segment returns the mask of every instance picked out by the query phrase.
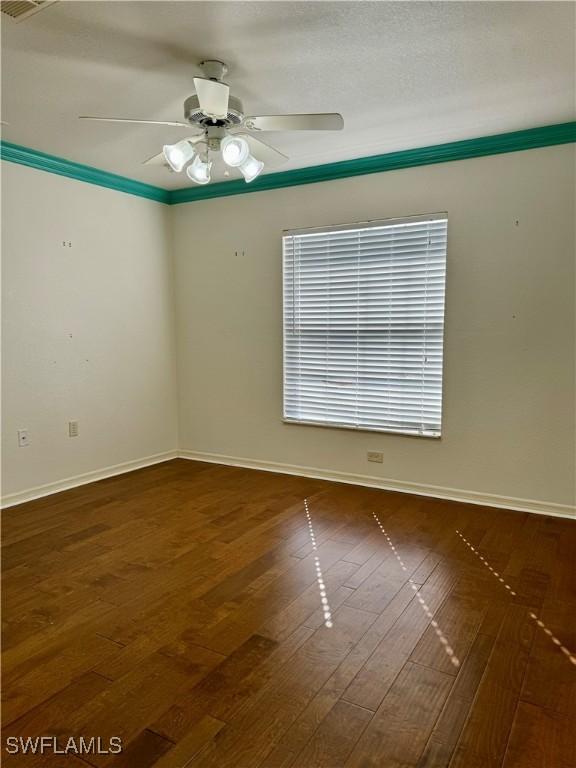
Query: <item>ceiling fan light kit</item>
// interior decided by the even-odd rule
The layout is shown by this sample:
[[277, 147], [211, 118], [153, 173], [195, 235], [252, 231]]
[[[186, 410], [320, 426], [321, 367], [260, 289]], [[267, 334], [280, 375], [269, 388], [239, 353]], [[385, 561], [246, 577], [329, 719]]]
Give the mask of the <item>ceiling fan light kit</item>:
[[199, 155], [196, 155], [192, 163], [188, 167], [186, 172], [189, 179], [198, 184], [206, 184], [210, 182], [211, 178], [211, 170], [212, 162], [208, 160], [204, 161]]
[[163, 150], [164, 158], [173, 171], [177, 172], [181, 172], [189, 161], [194, 157], [195, 151], [193, 147], [187, 139], [186, 139], [171, 145], [164, 145]]
[[264, 167], [264, 163], [256, 158], [251, 154], [249, 145], [245, 138], [241, 136], [235, 136], [227, 135], [221, 142], [221, 151], [223, 160], [229, 167], [238, 167], [247, 183], [253, 181], [262, 171]]
[[[207, 60], [200, 63], [204, 76], [194, 78], [195, 93], [184, 101], [184, 117], [187, 122], [138, 120], [130, 118], [112, 118], [83, 116], [79, 119], [194, 128], [201, 133], [164, 146], [162, 153], [147, 160], [145, 164], [162, 164], [177, 172], [185, 170], [189, 179], [198, 184], [210, 183], [212, 163], [208, 153], [220, 153], [225, 164], [232, 168], [237, 168], [248, 184], [263, 171], [265, 164], [278, 165], [289, 160], [285, 155], [254, 136], [251, 132], [307, 130], [342, 130], [343, 118], [339, 113], [245, 116], [241, 101], [230, 94], [230, 86], [222, 81], [229, 68], [219, 60]], [[204, 149], [199, 153], [196, 144], [204, 144]]]
[[239, 167], [248, 157], [250, 152], [248, 144], [246, 140], [239, 136], [232, 136], [228, 135], [222, 140], [221, 145], [222, 156], [225, 163], [231, 167]]
[[246, 160], [239, 168], [239, 169], [244, 177], [246, 183], [253, 181], [262, 171], [264, 168], [264, 163], [250, 155]]

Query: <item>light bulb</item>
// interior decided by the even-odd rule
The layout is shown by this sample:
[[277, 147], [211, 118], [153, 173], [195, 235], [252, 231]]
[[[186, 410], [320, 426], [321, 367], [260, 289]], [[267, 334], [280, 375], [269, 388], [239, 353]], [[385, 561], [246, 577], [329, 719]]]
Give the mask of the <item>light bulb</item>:
[[177, 172], [181, 172], [186, 164], [193, 158], [195, 151], [193, 147], [188, 140], [184, 140], [172, 145], [164, 145], [163, 150], [164, 157], [172, 169]]
[[241, 164], [239, 168], [245, 179], [246, 183], [253, 181], [262, 171], [264, 167], [264, 163], [258, 160], [251, 155], [249, 155], [247, 159]]
[[194, 159], [193, 163], [188, 167], [186, 172], [188, 177], [194, 182], [198, 184], [206, 184], [210, 182], [211, 178], [210, 173], [212, 162], [202, 160], [200, 156], [197, 155]]
[[222, 157], [226, 164], [232, 167], [236, 167], [241, 166], [249, 156], [249, 146], [247, 142], [244, 138], [235, 136], [227, 136], [222, 140], [221, 145]]

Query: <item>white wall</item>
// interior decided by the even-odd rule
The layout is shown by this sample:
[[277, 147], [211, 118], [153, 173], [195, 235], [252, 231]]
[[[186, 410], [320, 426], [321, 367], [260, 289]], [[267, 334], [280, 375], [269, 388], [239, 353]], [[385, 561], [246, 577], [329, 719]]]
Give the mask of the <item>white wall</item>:
[[[358, 475], [371, 475], [386, 485], [431, 491], [486, 501], [496, 494], [498, 504], [565, 512], [559, 505], [574, 505], [575, 426], [574, 351], [574, 144], [174, 206], [171, 210], [176, 263], [180, 405], [180, 447], [195, 455], [216, 454], [226, 460], [269, 462]], [[282, 424], [281, 231], [285, 229], [443, 211], [449, 212], [443, 437], [437, 440]], [[367, 450], [384, 451], [384, 465], [366, 463]]]
[[[177, 448], [177, 425], [173, 279], [167, 206], [140, 198], [9, 163], [2, 163], [3, 357], [3, 496], [9, 495], [120, 464], [136, 462]], [[29, 429], [30, 446], [18, 448], [17, 429]], [[68, 438], [68, 420], [79, 420], [80, 437]], [[63, 248], [62, 241], [73, 243]]]
[[[67, 478], [129, 467], [180, 448], [188, 455], [336, 475], [417, 491], [563, 513], [574, 503], [575, 478], [574, 293], [574, 144], [169, 207], [10, 163], [3, 163], [3, 497], [58, 486]], [[282, 424], [281, 230], [439, 211], [449, 212], [449, 235], [443, 436], [441, 441]], [[367, 464], [367, 450], [384, 451], [384, 465]], [[80, 438], [69, 438], [66, 425], [71, 418], [80, 421]], [[17, 448], [17, 429], [29, 429], [29, 447]], [[178, 361], [179, 421], [177, 411], [176, 357]]]

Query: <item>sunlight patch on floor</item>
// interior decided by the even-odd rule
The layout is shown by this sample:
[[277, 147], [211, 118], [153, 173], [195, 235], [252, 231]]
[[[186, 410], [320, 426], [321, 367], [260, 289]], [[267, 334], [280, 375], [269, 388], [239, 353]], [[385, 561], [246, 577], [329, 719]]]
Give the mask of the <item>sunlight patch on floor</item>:
[[[452, 664], [457, 667], [460, 667], [460, 662], [449, 642], [435, 619], [433, 614], [420, 592], [417, 585], [411, 577], [408, 581], [415, 593], [416, 598], [420, 606], [428, 618], [433, 629], [443, 647], [445, 652], [449, 657]], [[403, 571], [407, 573], [407, 568], [404, 562], [377, 515], [373, 512], [373, 516], [386, 539], [388, 545], [391, 549], [400, 565]]]
[[314, 558], [316, 574], [324, 618], [324, 623], [327, 628], [333, 627], [332, 616], [327, 595], [319, 558], [317, 554], [317, 544], [311, 517], [308, 506], [307, 499], [304, 499], [304, 503], [310, 537], [314, 554]]
[[[516, 596], [516, 593], [500, 574], [488, 562], [467, 539], [459, 530], [455, 530], [457, 534], [463, 542], [475, 555], [512, 596]], [[576, 658], [561, 642], [535, 613], [530, 612], [529, 616], [536, 624], [549, 638], [569, 660], [572, 664], [576, 666]]]

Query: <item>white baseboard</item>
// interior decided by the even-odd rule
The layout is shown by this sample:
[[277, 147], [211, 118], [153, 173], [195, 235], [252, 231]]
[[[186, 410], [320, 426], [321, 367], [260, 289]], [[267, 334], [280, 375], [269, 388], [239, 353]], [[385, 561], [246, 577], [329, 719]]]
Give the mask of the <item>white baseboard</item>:
[[547, 515], [571, 519], [576, 519], [576, 507], [548, 502], [417, 483], [296, 465], [186, 450], [173, 450], [118, 464], [32, 488], [2, 497], [2, 509], [113, 476], [122, 474], [176, 458], [180, 458], [204, 462], [314, 478], [323, 480], [363, 486], [472, 504]]
[[179, 457], [179, 452], [175, 450], [156, 454], [139, 459], [110, 466], [97, 470], [81, 474], [54, 482], [35, 487], [19, 492], [3, 496], [1, 506], [5, 508], [46, 496], [103, 479], [122, 474]]
[[363, 486], [472, 504], [574, 519], [576, 518], [576, 507], [549, 502], [519, 498], [453, 488], [422, 484], [373, 476], [348, 473], [303, 466], [235, 457], [180, 449], [179, 456], [186, 459], [300, 476], [330, 481]]

